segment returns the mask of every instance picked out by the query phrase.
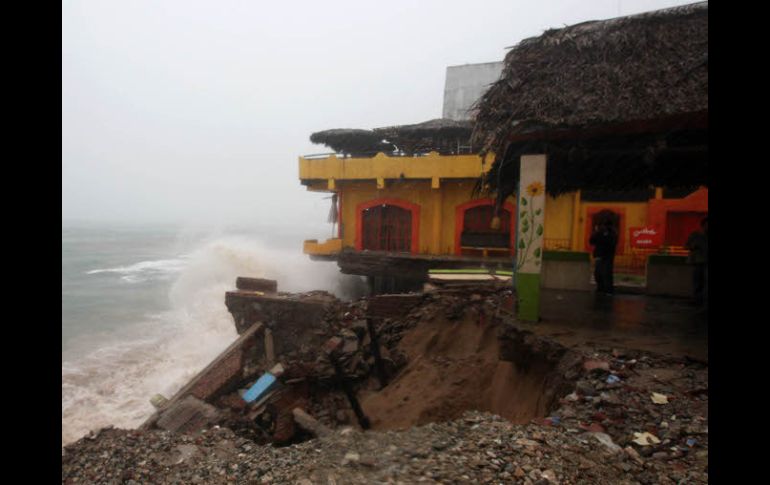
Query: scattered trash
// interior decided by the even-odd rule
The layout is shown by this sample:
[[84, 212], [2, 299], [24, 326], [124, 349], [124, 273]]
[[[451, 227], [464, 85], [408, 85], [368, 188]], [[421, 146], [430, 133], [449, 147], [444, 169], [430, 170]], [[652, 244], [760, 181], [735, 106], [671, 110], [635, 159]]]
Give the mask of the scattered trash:
[[599, 432], [594, 432], [590, 434], [611, 451], [614, 452], [621, 452], [622, 448], [615, 443], [610, 436], [605, 433]]
[[271, 370], [260, 377], [255, 384], [245, 392], [242, 399], [248, 403], [254, 402], [265, 393], [270, 390], [277, 381], [277, 377], [283, 373], [283, 368], [281, 364], [276, 364]]
[[551, 417], [546, 418], [543, 420], [543, 424], [547, 426], [558, 426], [561, 422], [561, 418], [557, 416], [553, 416]]
[[649, 446], [653, 444], [659, 444], [660, 440], [654, 435], [648, 432], [640, 433], [635, 431], [634, 438], [633, 442], [638, 444], [642, 446]]
[[[574, 463], [580, 470], [604, 468], [608, 452], [620, 455], [611, 465], [629, 475], [640, 475], [640, 483], [651, 483], [662, 473], [676, 480], [688, 479], [691, 470], [707, 470], [699, 452], [708, 450], [706, 406], [708, 399], [682, 399], [688, 389], [705, 389], [708, 369], [673, 369], [671, 362], [644, 358], [641, 352], [609, 355], [606, 348], [600, 354], [570, 353], [564, 389], [575, 386], [550, 412], [558, 415], [531, 420], [536, 425], [513, 429], [502, 421], [500, 439], [484, 439], [479, 442], [481, 459], [468, 464], [486, 475], [486, 465], [500, 473], [501, 482], [509, 482], [520, 465], [525, 465], [519, 474], [537, 484], [558, 479], [564, 483], [577, 483], [552, 453], [557, 449], [592, 449], [607, 450]], [[357, 429], [346, 425], [354, 422], [354, 405], [346, 400], [345, 385], [351, 382], [353, 393], [379, 391], [371, 338], [365, 316], [367, 300], [350, 306], [354, 310], [344, 313], [336, 308], [324, 315], [323, 325], [308, 326], [294, 343], [294, 334], [277, 339], [272, 359], [260, 359], [261, 352], [245, 355], [240, 380], [233, 379], [226, 394], [211, 402], [225, 412], [215, 421], [233, 429], [238, 438], [259, 444], [272, 442], [283, 444], [305, 440], [313, 436], [334, 435], [346, 440], [316, 440], [319, 448], [335, 441], [343, 444], [335, 447], [330, 464], [352, 466], [362, 474], [374, 456], [380, 461], [412, 459], [397, 453], [382, 458], [359, 438]], [[425, 295], [425, 304], [407, 317], [374, 321], [382, 345], [378, 346], [391, 377], [410, 360], [399, 353], [398, 340], [412, 327], [437, 316], [443, 319], [444, 296]], [[465, 451], [465, 443], [450, 432], [445, 439], [435, 439], [419, 445], [445, 454]], [[432, 361], [450, 373], [456, 370], [451, 359], [439, 354]], [[483, 420], [467, 424], [470, 434], [484, 428]], [[396, 401], [403, 406], [411, 406], [417, 400], [415, 394]], [[283, 375], [269, 366], [280, 360], [287, 369]], [[165, 451], [171, 464], [178, 462], [183, 455]], [[653, 371], [667, 378], [667, 382], [649, 380]], [[465, 318], [470, 323], [477, 321], [473, 306]], [[472, 299], [480, 309], [487, 301], [483, 296]], [[467, 306], [468, 295], [451, 296]], [[665, 385], [677, 378], [676, 394]], [[207, 448], [199, 441], [189, 441], [197, 446], [208, 454]], [[160, 406], [163, 396], [157, 395], [150, 401]], [[317, 394], [316, 387], [332, 390], [327, 394]], [[274, 330], [265, 328], [265, 343]], [[462, 388], [464, 381], [459, 379], [451, 384]], [[476, 480], [460, 476], [455, 480], [464, 482]], [[440, 429], [444, 424], [436, 423], [428, 425]], [[273, 322], [275, 329], [282, 329], [280, 322]], [[239, 468], [247, 466], [243, 460], [237, 462]], [[453, 477], [432, 475], [450, 481]], [[669, 414], [675, 407], [679, 416]], [[693, 483], [702, 483], [698, 474]], [[183, 457], [182, 462], [197, 462]]]

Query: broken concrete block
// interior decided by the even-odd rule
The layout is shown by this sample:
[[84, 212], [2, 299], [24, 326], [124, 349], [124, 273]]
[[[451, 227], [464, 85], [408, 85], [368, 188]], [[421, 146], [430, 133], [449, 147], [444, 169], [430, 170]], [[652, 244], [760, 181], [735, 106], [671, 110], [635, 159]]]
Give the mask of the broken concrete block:
[[330, 429], [305, 412], [305, 411], [297, 407], [292, 410], [294, 421], [303, 429], [319, 437], [324, 436], [330, 433]]
[[327, 309], [336, 303], [336, 299], [321, 299], [301, 296], [297, 298], [283, 295], [271, 294], [259, 295], [254, 292], [240, 291], [230, 291], [225, 294], [225, 303], [229, 311], [233, 316], [236, 329], [239, 334], [245, 331], [250, 324], [258, 321], [270, 324], [273, 335], [275, 356], [279, 357], [289, 352], [294, 351], [303, 345], [318, 346], [318, 338], [313, 332], [322, 326]]
[[277, 293], [277, 281], [268, 279], [245, 277], [237, 277], [236, 282], [236, 288], [240, 290], [253, 291], [257, 291], [269, 293]]
[[219, 416], [219, 412], [215, 407], [192, 396], [187, 396], [162, 413], [156, 424], [161, 428], [172, 432], [183, 433], [193, 433], [199, 431], [217, 420]]

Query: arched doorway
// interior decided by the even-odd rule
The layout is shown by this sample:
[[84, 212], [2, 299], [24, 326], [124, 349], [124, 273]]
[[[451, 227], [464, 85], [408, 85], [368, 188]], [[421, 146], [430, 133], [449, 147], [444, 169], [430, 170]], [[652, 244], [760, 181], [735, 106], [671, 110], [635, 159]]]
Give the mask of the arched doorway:
[[618, 242], [616, 250], [616, 255], [625, 254], [625, 238], [626, 227], [625, 218], [626, 220], [625, 208], [619, 207], [599, 206], [601, 207], [591, 207], [586, 210], [586, 216], [584, 236], [584, 247], [590, 251], [594, 248], [589, 242], [591, 234], [596, 226], [608, 222], [612, 225], [618, 237]]
[[481, 199], [468, 202], [457, 207], [456, 219], [455, 252], [459, 255], [487, 255], [494, 256], [513, 255], [515, 248], [513, 242], [515, 235], [515, 210], [513, 204], [507, 203], [499, 209], [500, 224], [498, 228], [492, 228], [491, 224], [494, 216], [494, 199]]
[[388, 205], [381, 205], [365, 209], [362, 215], [363, 231], [362, 249], [369, 250], [400, 252], [409, 252], [411, 248], [411, 212], [398, 206]]
[[397, 252], [418, 252], [419, 206], [403, 201], [391, 199], [379, 199], [359, 204], [357, 208], [357, 220], [356, 249], [363, 250]]

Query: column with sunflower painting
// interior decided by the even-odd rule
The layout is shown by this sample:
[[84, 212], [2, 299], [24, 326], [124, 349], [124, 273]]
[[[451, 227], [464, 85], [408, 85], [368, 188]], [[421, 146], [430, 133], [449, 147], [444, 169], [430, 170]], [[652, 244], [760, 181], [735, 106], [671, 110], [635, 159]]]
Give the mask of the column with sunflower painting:
[[520, 189], [517, 208], [518, 212], [518, 228], [515, 267], [516, 276], [515, 280], [518, 305], [518, 315], [520, 319], [528, 321], [538, 321], [540, 312], [540, 275], [542, 266], [543, 240], [545, 217], [545, 179], [546, 159], [545, 155], [525, 155], [521, 157]]

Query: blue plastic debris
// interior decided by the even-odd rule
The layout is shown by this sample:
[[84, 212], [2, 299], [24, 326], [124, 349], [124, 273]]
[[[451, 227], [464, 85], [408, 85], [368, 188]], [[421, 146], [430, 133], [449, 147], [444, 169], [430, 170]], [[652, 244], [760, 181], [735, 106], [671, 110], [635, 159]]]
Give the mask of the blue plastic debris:
[[560, 417], [556, 416], [553, 416], [549, 418], [551, 422], [552, 425], [556, 426], [560, 424]]
[[253, 402], [261, 397], [275, 384], [276, 378], [272, 373], [267, 372], [257, 380], [255, 384], [245, 392], [242, 399], [248, 403]]
[[688, 447], [692, 447], [697, 444], [697, 440], [692, 438], [690, 438], [686, 440], [686, 443]]
[[609, 384], [614, 384], [620, 382], [621, 380], [617, 375], [611, 374], [607, 377], [606, 383]]

